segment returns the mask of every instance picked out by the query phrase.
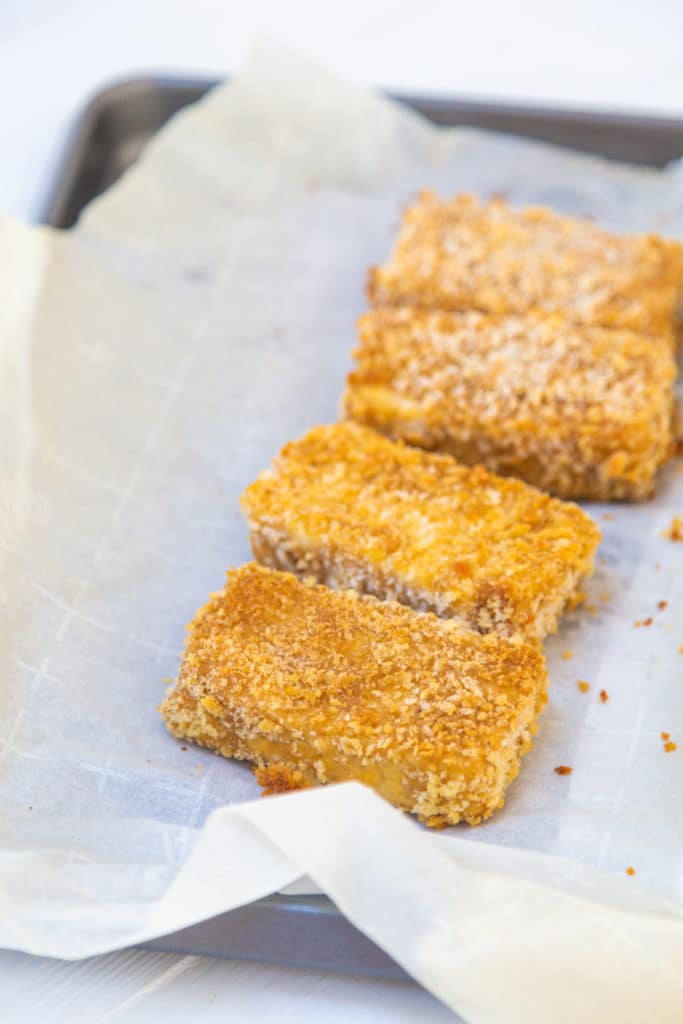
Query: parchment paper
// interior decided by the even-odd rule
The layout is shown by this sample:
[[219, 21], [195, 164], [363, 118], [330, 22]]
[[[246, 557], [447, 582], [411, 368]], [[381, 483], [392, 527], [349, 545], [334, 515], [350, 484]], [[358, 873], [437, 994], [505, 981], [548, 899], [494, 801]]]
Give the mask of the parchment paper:
[[[178, 664], [185, 624], [230, 566], [250, 558], [238, 495], [287, 439], [336, 416], [368, 266], [387, 255], [401, 205], [420, 187], [507, 193], [513, 202], [535, 201], [595, 217], [611, 227], [683, 236], [683, 169], [637, 170], [514, 138], [467, 130], [438, 131], [412, 114], [264, 44], [241, 77], [174, 119], [121, 182], [87, 210], [76, 229], [65, 234], [0, 219], [0, 398], [2, 402], [0, 816], [0, 944], [56, 957], [83, 957], [169, 931], [274, 891], [307, 875], [414, 976], [470, 1021], [594, 1021], [679, 1020], [683, 987], [683, 702], [683, 547], [662, 536], [675, 513], [683, 514], [681, 460], [664, 471], [657, 500], [641, 506], [590, 507], [605, 535], [586, 608], [571, 615], [547, 645], [551, 699], [538, 737], [501, 812], [482, 827], [430, 834], [356, 784], [246, 803], [259, 794], [248, 768], [171, 740], [155, 710]], [[665, 754], [662, 730], [681, 748]], [[553, 773], [559, 763], [573, 766], [570, 777]]]

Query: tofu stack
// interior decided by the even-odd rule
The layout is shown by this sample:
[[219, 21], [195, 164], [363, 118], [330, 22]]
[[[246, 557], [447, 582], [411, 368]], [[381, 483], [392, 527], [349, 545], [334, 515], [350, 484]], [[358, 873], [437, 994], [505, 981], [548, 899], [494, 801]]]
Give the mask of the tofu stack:
[[191, 624], [178, 682], [160, 708], [170, 730], [177, 738], [198, 742], [227, 757], [248, 759], [266, 792], [282, 792], [318, 783], [359, 780], [431, 826], [481, 822], [503, 804], [506, 787], [516, 776], [546, 700], [547, 674], [540, 640], [556, 627], [563, 609], [578, 601], [581, 579], [591, 572], [600, 531], [583, 511], [523, 483], [394, 441], [364, 426], [344, 421], [316, 428], [286, 447], [242, 496], [256, 562], [230, 572], [225, 589], [213, 595]]
[[160, 708], [172, 735], [251, 762], [266, 793], [356, 779], [431, 826], [477, 824], [501, 807], [536, 730], [548, 687], [541, 641], [581, 599], [581, 580], [591, 573], [600, 534], [590, 516], [566, 499], [641, 500], [654, 493], [657, 471], [671, 453], [677, 319], [683, 282], [683, 248], [653, 236], [612, 236], [588, 220], [574, 220], [543, 209], [514, 210], [501, 200], [482, 202], [468, 195], [445, 200], [424, 192], [406, 213], [389, 263], [370, 272], [369, 295], [374, 307], [359, 319], [359, 344], [343, 401], [345, 421], [319, 427], [287, 444], [242, 496], [255, 561], [233, 571], [191, 623], [178, 681]]
[[562, 216], [545, 208], [514, 209], [501, 199], [484, 202], [468, 194], [445, 200], [426, 190], [405, 212], [394, 249], [387, 263], [370, 271], [368, 294], [375, 311], [361, 317], [355, 367], [344, 397], [344, 414], [400, 440], [450, 454], [468, 464], [481, 463], [499, 473], [513, 475], [565, 499], [640, 501], [654, 494], [657, 471], [672, 452], [676, 339], [680, 331], [683, 290], [683, 246], [654, 235], [621, 236], [608, 233], [590, 220]]

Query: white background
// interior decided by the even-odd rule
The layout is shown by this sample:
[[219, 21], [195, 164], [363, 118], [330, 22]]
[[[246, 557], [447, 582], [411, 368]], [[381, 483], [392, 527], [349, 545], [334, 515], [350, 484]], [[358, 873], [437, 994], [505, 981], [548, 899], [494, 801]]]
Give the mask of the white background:
[[[398, 0], [394, 3], [353, 0], [342, 2], [191, 0], [118, 0], [117, 4], [82, 0], [0, 0], [0, 212], [33, 219], [39, 210], [70, 121], [88, 97], [109, 81], [150, 71], [217, 76], [240, 68], [253, 36], [264, 31], [294, 45], [350, 78], [404, 91], [511, 100], [589, 108], [683, 114], [683, 3], [679, 0], [577, 0], [555, 3], [550, 0], [469, 0]], [[73, 965], [0, 952], [0, 1016], [5, 1024], [24, 1021], [109, 1023], [239, 1020], [254, 1016], [260, 1022], [313, 1021], [448, 1021], [454, 1016], [413, 985], [129, 950]]]

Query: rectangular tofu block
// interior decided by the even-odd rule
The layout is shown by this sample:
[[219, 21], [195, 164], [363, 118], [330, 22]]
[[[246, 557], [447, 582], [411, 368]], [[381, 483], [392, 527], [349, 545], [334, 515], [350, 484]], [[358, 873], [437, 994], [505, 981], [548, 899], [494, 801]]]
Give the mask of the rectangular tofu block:
[[676, 363], [668, 338], [573, 323], [560, 314], [491, 315], [474, 312], [447, 313], [407, 307], [371, 311], [359, 319], [360, 346], [355, 350], [356, 367], [349, 377], [343, 405], [347, 416], [393, 437], [432, 450], [448, 453], [466, 464], [481, 463], [498, 473], [516, 476], [561, 498], [643, 500], [654, 493], [657, 471], [672, 451], [672, 420]]
[[546, 691], [546, 672], [540, 645], [478, 634], [430, 614], [418, 614], [395, 602], [382, 602], [354, 591], [336, 591], [251, 563], [229, 573], [226, 588], [213, 596], [191, 624], [178, 682], [160, 707], [169, 730], [178, 738], [197, 742], [225, 756], [249, 760], [257, 766], [257, 779], [270, 791], [282, 791], [320, 783], [357, 780], [370, 786], [389, 801], [436, 827], [464, 820], [475, 825], [503, 805], [506, 788], [519, 771], [520, 758], [529, 747]]
[[376, 306], [405, 304], [447, 310], [474, 309], [489, 313], [560, 312], [575, 322], [623, 327], [647, 333], [672, 335], [674, 317], [683, 292], [683, 246], [654, 235], [631, 236], [610, 234], [590, 220], [563, 216], [544, 207], [513, 208], [500, 198], [484, 201], [466, 193], [447, 200], [425, 190], [405, 211], [393, 253], [387, 263], [370, 271], [369, 300]]
[[374, 431], [349, 421], [313, 428], [304, 438], [286, 445], [270, 470], [264, 471], [243, 495], [242, 506], [250, 528], [253, 553], [260, 562], [339, 588], [349, 587], [454, 619], [480, 632], [541, 637], [554, 630], [565, 605], [573, 600], [582, 577], [591, 572], [600, 531], [579, 507], [558, 501], [518, 481], [495, 476], [482, 467], [467, 468], [447, 456], [433, 454], [390, 441]]

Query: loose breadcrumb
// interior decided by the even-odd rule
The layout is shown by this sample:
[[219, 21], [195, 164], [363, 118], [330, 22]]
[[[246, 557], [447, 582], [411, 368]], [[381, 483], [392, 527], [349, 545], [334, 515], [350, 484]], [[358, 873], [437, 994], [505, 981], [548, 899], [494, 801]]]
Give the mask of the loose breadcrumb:
[[540, 644], [480, 635], [430, 613], [417, 614], [400, 604], [348, 591], [337, 591], [250, 563], [229, 573], [226, 587], [212, 597], [190, 626], [178, 683], [160, 707], [169, 730], [178, 738], [196, 741], [228, 757], [247, 759], [257, 765], [257, 778], [271, 792], [354, 779], [371, 786], [387, 799], [436, 827], [463, 820], [475, 825], [503, 804], [505, 789], [518, 772], [521, 755], [529, 748], [539, 712], [545, 701], [546, 673]]
[[582, 606], [585, 606], [586, 598], [587, 596], [585, 592], [581, 590], [577, 590], [568, 600], [566, 606], [566, 611], [572, 611]]
[[590, 684], [583, 680], [578, 680], [577, 685], [580, 690], [584, 694], [588, 692], [590, 688]]
[[683, 645], [681, 645], [678, 649], [678, 653], [681, 654], [683, 654]]
[[677, 750], [677, 744], [672, 741], [667, 741], [664, 745], [664, 751], [668, 753], [669, 752], [673, 752]]
[[563, 660], [571, 660], [574, 656], [574, 655], [573, 651], [569, 650], [564, 650], [566, 651], [563, 651], [561, 656]]
[[653, 622], [653, 618], [650, 616], [642, 620], [637, 620], [633, 623], [635, 628], [647, 627], [651, 626]]
[[661, 739], [664, 741], [668, 741], [670, 738], [670, 733], [668, 732], [663, 731], [660, 735], [661, 735]]
[[503, 200], [482, 201], [471, 195], [460, 195], [446, 201], [431, 191], [423, 191], [404, 213], [396, 244], [388, 263], [370, 272], [368, 291], [371, 302], [377, 306], [411, 305], [448, 310], [473, 309], [491, 313], [522, 313], [535, 309], [562, 313], [575, 322], [627, 328], [651, 334], [671, 335], [683, 283], [683, 246], [653, 235], [635, 236], [611, 234], [587, 219], [566, 217], [544, 207], [512, 208]]
[[607, 703], [609, 696], [608, 692], [604, 689], [601, 689], [599, 693], [599, 698], [602, 703]]
[[450, 313], [405, 307], [370, 311], [358, 320], [360, 344], [355, 351], [356, 365], [349, 377], [343, 401], [345, 415], [396, 439], [451, 455], [467, 464], [481, 463], [496, 472], [517, 477], [563, 498], [640, 500], [652, 496], [659, 467], [670, 457], [672, 413], [676, 364], [670, 340], [627, 331], [575, 325], [559, 314], [487, 315], [474, 311]]
[[266, 766], [254, 766], [252, 770], [257, 781], [262, 788], [262, 796], [269, 796], [293, 791], [301, 789], [308, 788], [308, 783], [305, 781], [303, 771], [292, 769], [290, 765], [276, 764]]
[[626, 868], [626, 874], [630, 876], [636, 875], [635, 874], [635, 868], [631, 866], [630, 866]]
[[554, 768], [555, 773], [563, 776], [571, 774], [573, 770], [571, 766], [561, 765]]
[[481, 632], [543, 636], [557, 628], [558, 617], [579, 591], [582, 577], [591, 572], [599, 531], [591, 519], [575, 505], [560, 502], [518, 481], [493, 475], [482, 467], [466, 468], [447, 456], [435, 455], [391, 441], [358, 423], [342, 422], [313, 428], [306, 436], [285, 446], [273, 464], [245, 492], [241, 502], [250, 528], [253, 553], [261, 563], [338, 587], [351, 587], [460, 621]]
[[683, 541], [683, 519], [676, 514], [672, 519], [669, 529], [665, 532], [664, 536], [675, 542]]
[[657, 606], [658, 610], [663, 610], [667, 608], [668, 602], [665, 600], [662, 600], [658, 601]]

